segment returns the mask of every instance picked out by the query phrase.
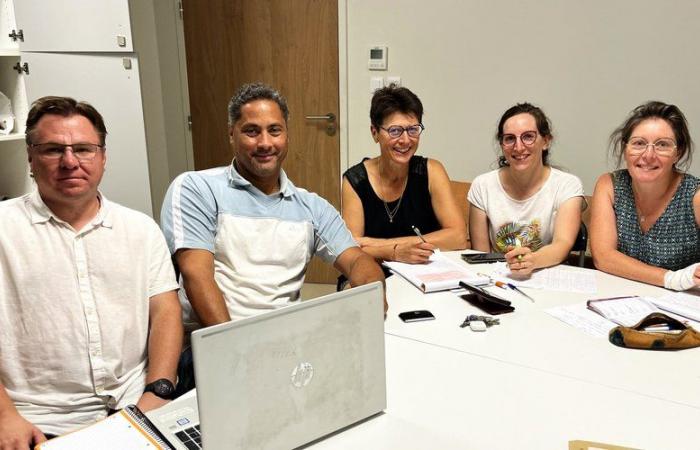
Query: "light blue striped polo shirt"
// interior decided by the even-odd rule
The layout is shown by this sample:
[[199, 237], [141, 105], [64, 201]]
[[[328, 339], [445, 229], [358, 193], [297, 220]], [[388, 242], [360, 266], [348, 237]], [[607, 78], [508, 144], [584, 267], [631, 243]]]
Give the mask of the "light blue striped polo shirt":
[[[233, 165], [181, 174], [170, 185], [162, 207], [161, 223], [171, 253], [183, 248], [208, 250], [214, 254], [215, 279], [224, 296], [232, 319], [247, 317], [298, 300], [307, 265], [314, 254], [331, 264], [343, 252], [356, 244], [337, 210], [324, 199], [316, 194], [294, 186], [283, 170], [280, 175], [280, 192], [267, 196], [241, 176]], [[185, 290], [181, 287], [180, 294], [186, 329], [198, 328], [198, 320], [187, 300]]]

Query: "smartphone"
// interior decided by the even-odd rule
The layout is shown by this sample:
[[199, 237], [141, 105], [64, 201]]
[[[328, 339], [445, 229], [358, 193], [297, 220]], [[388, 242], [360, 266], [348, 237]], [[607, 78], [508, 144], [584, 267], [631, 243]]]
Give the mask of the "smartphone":
[[500, 253], [478, 253], [476, 254], [462, 254], [461, 256], [464, 261], [470, 264], [478, 264], [486, 263], [505, 262], [505, 256]]
[[510, 301], [507, 300], [490, 293], [479, 287], [470, 285], [466, 283], [460, 283], [460, 285], [471, 292], [470, 294], [462, 295], [459, 297], [490, 315], [497, 315], [512, 312], [515, 310]]
[[402, 321], [407, 323], [412, 322], [422, 321], [429, 320], [434, 320], [435, 318], [431, 312], [427, 310], [416, 310], [414, 311], [409, 311], [398, 314], [399, 317]]
[[468, 302], [472, 305], [480, 309], [490, 315], [497, 315], [512, 312], [516, 309], [512, 306], [495, 302], [490, 299], [479, 294], [472, 293], [459, 296], [464, 300]]

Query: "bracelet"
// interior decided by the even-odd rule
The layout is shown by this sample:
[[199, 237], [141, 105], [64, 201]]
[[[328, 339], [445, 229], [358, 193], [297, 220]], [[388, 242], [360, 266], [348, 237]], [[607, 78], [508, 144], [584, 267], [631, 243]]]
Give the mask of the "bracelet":
[[393, 250], [393, 256], [392, 260], [396, 261], [396, 251], [398, 245], [399, 245], [398, 243], [394, 245]]

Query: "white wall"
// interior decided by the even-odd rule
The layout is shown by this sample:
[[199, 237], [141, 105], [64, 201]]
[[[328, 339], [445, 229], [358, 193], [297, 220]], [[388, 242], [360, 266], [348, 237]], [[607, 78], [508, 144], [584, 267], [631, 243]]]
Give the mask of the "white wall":
[[[420, 153], [443, 161], [452, 179], [469, 180], [493, 167], [496, 157], [493, 135], [502, 112], [517, 102], [529, 101], [542, 107], [553, 122], [555, 140], [551, 161], [580, 176], [589, 195], [598, 175], [613, 167], [607, 158], [607, 140], [611, 131], [620, 124], [633, 107], [652, 98], [677, 104], [687, 116], [694, 139], [700, 142], [700, 65], [697, 20], [700, 15], [700, 2], [693, 0], [662, 1], [654, 0], [540, 0], [536, 2], [512, 0], [405, 0], [401, 1], [347, 0], [348, 63], [348, 164], [352, 165], [363, 157], [379, 154], [369, 135], [370, 76], [401, 76], [403, 85], [415, 91], [424, 103], [426, 130], [421, 139]], [[389, 69], [385, 73], [367, 70], [368, 47], [387, 44]], [[689, 171], [700, 175], [700, 155]]]
[[131, 0], [130, 11], [135, 49], [139, 58], [143, 105], [148, 153], [150, 184], [154, 219], [159, 220], [162, 202], [170, 182], [179, 174], [193, 168], [190, 130], [186, 126], [186, 109], [187, 100], [183, 94], [183, 86], [187, 83], [180, 65], [186, 62], [180, 60], [179, 47], [182, 43], [178, 34], [182, 28], [182, 22], [179, 16], [177, 0]]

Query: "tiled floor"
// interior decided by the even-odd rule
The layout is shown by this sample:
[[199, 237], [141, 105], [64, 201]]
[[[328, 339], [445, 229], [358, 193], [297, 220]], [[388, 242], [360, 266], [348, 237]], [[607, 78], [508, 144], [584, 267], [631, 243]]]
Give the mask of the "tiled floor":
[[329, 294], [335, 292], [336, 288], [335, 285], [329, 284], [304, 283], [301, 290], [301, 298], [305, 300], [318, 297]]

